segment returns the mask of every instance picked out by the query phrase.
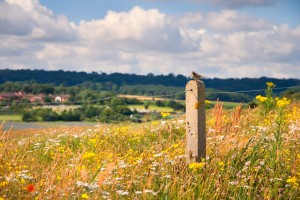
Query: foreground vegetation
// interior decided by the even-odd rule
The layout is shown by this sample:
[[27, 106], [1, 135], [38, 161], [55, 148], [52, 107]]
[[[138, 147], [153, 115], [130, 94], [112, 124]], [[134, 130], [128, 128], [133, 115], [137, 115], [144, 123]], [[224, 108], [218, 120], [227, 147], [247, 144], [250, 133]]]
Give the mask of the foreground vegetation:
[[[272, 98], [272, 89], [275, 85], [268, 82], [268, 88], [266, 96], [256, 96], [260, 107], [250, 110], [238, 106], [233, 110], [225, 110], [220, 102], [214, 108], [207, 111], [207, 157], [199, 163], [185, 164], [185, 124], [184, 117], [142, 124], [99, 125], [91, 128], [59, 131], [52, 131], [45, 135], [36, 135], [33, 131], [31, 136], [20, 138], [14, 138], [11, 132], [1, 132], [0, 137], [0, 199], [298, 199], [300, 194], [300, 105], [285, 98]], [[168, 114], [164, 113], [163, 117], [168, 118]]]

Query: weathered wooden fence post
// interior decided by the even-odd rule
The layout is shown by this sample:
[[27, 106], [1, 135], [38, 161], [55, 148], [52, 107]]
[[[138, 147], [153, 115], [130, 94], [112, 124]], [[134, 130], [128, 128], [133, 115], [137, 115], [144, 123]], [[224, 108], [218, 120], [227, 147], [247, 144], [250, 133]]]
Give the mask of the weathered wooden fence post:
[[186, 88], [186, 149], [187, 163], [197, 162], [201, 162], [201, 159], [206, 157], [206, 125], [205, 120], [206, 122], [205, 103], [205, 86], [203, 82], [199, 80], [192, 80], [187, 83]]

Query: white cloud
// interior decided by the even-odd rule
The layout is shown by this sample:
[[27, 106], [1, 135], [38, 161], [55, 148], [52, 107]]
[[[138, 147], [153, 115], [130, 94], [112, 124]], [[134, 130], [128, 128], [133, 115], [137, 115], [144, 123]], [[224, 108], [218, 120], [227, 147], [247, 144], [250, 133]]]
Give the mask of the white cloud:
[[127, 13], [125, 12], [116, 13], [118, 12], [109, 11], [104, 19], [100, 20], [86, 21], [81, 21], [78, 28], [81, 35], [84, 40], [101, 45], [111, 45], [113, 42], [113, 46], [127, 50], [132, 50], [132, 49], [144, 51], [176, 51], [193, 50], [195, 46], [185, 43], [185, 39], [188, 39], [189, 35], [183, 36], [180, 31], [169, 19], [166, 15], [161, 13], [155, 9], [145, 10], [139, 7], [135, 7]]
[[[57, 15], [42, 5], [36, 0], [7, 0], [0, 3], [0, 33], [0, 58], [1, 68], [41, 68], [53, 70], [58, 69], [84, 71], [123, 72], [145, 74], [151, 72], [157, 74], [179, 73], [189, 75], [190, 71], [195, 70], [209, 77], [257, 77], [261, 76], [282, 77], [300, 77], [300, 27], [292, 28], [284, 24], [274, 24], [251, 16], [241, 12], [226, 10], [218, 12], [204, 13], [188, 13], [182, 16], [171, 16], [154, 9], [147, 10], [137, 6], [126, 12], [119, 12], [109, 11], [104, 18], [87, 21], [82, 21], [78, 24], [71, 23], [64, 15]], [[9, 13], [2, 13], [1, 9], [10, 9]]]
[[34, 24], [33, 25], [34, 22], [30, 16], [26, 15], [26, 13], [19, 7], [4, 3], [0, 3], [0, 32], [1, 34], [14, 35], [26, 35], [30, 33]]
[[30, 35], [32, 39], [44, 40], [61, 41], [68, 41], [76, 39], [76, 32], [73, 24], [69, 22], [67, 18], [63, 15], [55, 15], [52, 11], [41, 5], [38, 0], [5, 0], [5, 2], [0, 4], [0, 10], [8, 9], [4, 12], [1, 12], [0, 16], [0, 20], [3, 22], [0, 30], [3, 34], [4, 30], [9, 30], [8, 34], [17, 35], [23, 34]]
[[206, 20], [206, 26], [212, 29], [213, 30], [222, 32], [225, 31], [234, 31], [232, 32], [239, 31], [254, 31], [268, 29], [268, 24], [264, 20], [255, 18], [245, 14], [246, 13], [241, 13], [236, 11], [230, 10], [223, 10], [225, 11], [217, 12], [213, 12], [208, 14]]

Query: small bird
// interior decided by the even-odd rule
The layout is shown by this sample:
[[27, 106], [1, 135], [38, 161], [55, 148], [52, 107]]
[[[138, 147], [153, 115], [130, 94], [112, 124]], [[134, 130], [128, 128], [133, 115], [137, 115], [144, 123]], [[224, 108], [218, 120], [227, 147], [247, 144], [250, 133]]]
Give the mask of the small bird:
[[199, 80], [203, 78], [205, 77], [201, 75], [196, 73], [197, 72], [192, 71], [191, 77], [195, 80]]

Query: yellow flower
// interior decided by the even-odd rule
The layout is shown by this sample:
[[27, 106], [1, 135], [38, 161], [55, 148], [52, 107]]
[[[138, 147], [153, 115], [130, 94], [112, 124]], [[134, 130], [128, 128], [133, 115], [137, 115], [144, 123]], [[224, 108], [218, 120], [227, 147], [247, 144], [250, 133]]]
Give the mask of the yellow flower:
[[0, 200], [4, 200], [4, 198], [0, 197]]
[[6, 181], [2, 181], [4, 182], [0, 182], [0, 188], [2, 186], [3, 187], [7, 185], [9, 183]]
[[194, 162], [190, 164], [189, 163], [189, 168], [193, 170], [194, 171], [198, 171], [202, 169], [203, 169], [203, 168], [205, 165], [205, 163], [203, 162], [198, 163]]
[[58, 149], [59, 152], [64, 153], [65, 149], [65, 147], [64, 146], [60, 146]]
[[96, 144], [97, 140], [98, 139], [89, 139], [89, 142], [87, 143], [94, 145]]
[[95, 157], [97, 155], [95, 153], [91, 152], [85, 152], [82, 157], [82, 159], [90, 159]]
[[275, 87], [274, 83], [272, 82], [268, 82], [266, 83], [268, 87]]
[[152, 123], [153, 125], [157, 125], [158, 123], [158, 121], [153, 121]]
[[255, 97], [257, 98], [256, 99], [260, 101], [261, 102], [263, 102], [267, 100], [267, 97], [266, 97], [259, 95]]
[[289, 180], [288, 178], [286, 182], [289, 183], [293, 184], [294, 186], [298, 186], [297, 179], [296, 177], [290, 177]]
[[80, 164], [77, 168], [77, 171], [85, 170], [86, 168], [86, 166], [84, 165], [80, 166]]
[[170, 116], [170, 113], [166, 112], [161, 112], [161, 116], [164, 118], [168, 118], [166, 117]]
[[221, 162], [218, 163], [219, 166], [221, 171], [225, 171], [224, 170], [225, 163], [221, 161]]
[[89, 196], [88, 195], [84, 193], [84, 194], [81, 195], [81, 198], [84, 199], [89, 199]]
[[205, 100], [206, 105], [207, 104], [211, 104], [211, 101], [207, 100]]
[[280, 107], [285, 107], [285, 106], [290, 104], [291, 102], [292, 101], [284, 97], [283, 99], [278, 99], [276, 103], [277, 106]]

